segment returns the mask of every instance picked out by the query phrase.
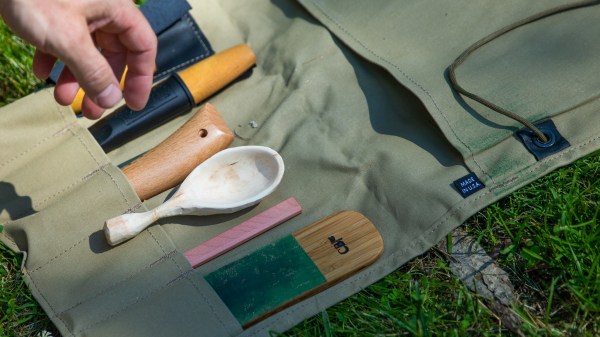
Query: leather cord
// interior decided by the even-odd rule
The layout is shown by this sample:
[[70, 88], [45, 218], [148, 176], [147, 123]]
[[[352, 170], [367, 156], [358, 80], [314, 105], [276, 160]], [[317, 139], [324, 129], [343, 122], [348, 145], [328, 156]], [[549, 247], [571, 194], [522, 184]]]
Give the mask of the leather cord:
[[459, 56], [455, 60], [448, 68], [448, 75], [452, 88], [460, 94], [470, 98], [497, 112], [502, 114], [519, 122], [533, 131], [543, 144], [549, 141], [548, 137], [534, 125], [530, 121], [515, 113], [507, 110], [467, 90], [458, 84], [455, 72], [457, 67], [461, 65], [474, 51], [504, 34], [522, 26], [547, 17], [556, 14], [579, 8], [600, 4], [600, 0], [585, 0], [572, 3], [561, 5], [535, 14], [513, 23], [498, 30], [479, 40], [469, 47]]

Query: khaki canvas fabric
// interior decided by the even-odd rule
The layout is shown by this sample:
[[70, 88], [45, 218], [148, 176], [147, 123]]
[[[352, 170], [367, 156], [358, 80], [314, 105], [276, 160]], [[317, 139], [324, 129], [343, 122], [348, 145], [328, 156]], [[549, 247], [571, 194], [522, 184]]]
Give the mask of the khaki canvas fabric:
[[[280, 152], [287, 168], [280, 188], [254, 208], [229, 215], [171, 218], [149, 228], [133, 239], [117, 247], [107, 246], [101, 229], [105, 220], [125, 212], [147, 210], [168, 198], [168, 191], [142, 204], [116, 166], [155, 146], [193, 115], [187, 114], [105, 155], [85, 128], [91, 122], [78, 119], [69, 109], [56, 105], [49, 88], [0, 109], [0, 222], [4, 224], [2, 242], [25, 255], [23, 271], [31, 291], [64, 336], [265, 336], [288, 328], [368, 286], [426, 250], [475, 212], [531, 181], [600, 148], [598, 105], [600, 58], [600, 46], [595, 42], [599, 28], [595, 21], [600, 8], [592, 7], [568, 12], [528, 25], [485, 46], [460, 68], [457, 75], [463, 84], [535, 121], [550, 117], [572, 146], [538, 162], [514, 135], [520, 125], [472, 102], [458, 98], [448, 85], [444, 69], [468, 46], [485, 35], [536, 12], [564, 2], [427, 1], [287, 0], [196, 0], [191, 12], [217, 52], [244, 41], [257, 52], [257, 64], [250, 77], [237, 82], [210, 99], [237, 136], [232, 146], [265, 145]], [[384, 237], [385, 253], [374, 265], [338, 285], [297, 304], [244, 331], [202, 276], [314, 221], [342, 209], [359, 210], [375, 224]], [[291, 196], [297, 199], [304, 213], [244, 245], [195, 270], [191, 268], [181, 253]], [[464, 199], [451, 183], [473, 171], [487, 187]]]

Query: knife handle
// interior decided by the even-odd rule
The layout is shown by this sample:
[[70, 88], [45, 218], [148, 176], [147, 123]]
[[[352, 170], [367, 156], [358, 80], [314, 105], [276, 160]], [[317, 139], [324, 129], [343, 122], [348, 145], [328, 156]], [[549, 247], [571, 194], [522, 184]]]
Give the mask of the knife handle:
[[127, 142], [173, 119], [190, 111], [194, 105], [194, 101], [185, 86], [177, 76], [171, 76], [164, 81], [156, 85], [152, 90], [147, 104], [145, 108], [139, 111], [135, 111], [124, 105], [112, 113], [94, 124], [88, 129], [103, 149], [107, 153]]
[[240, 44], [215, 54], [171, 76], [164, 81], [156, 85], [152, 90], [146, 107], [139, 111], [134, 111], [125, 105], [92, 125], [89, 130], [106, 153], [137, 137], [161, 125], [178, 116], [186, 113], [194, 107], [232, 82], [252, 67], [256, 61], [256, 57], [253, 51], [248, 45]]
[[181, 183], [194, 168], [214, 154], [228, 147], [234, 139], [234, 134], [228, 127], [214, 106], [208, 103], [198, 110], [193, 117], [164, 141], [148, 152], [122, 169], [123, 172], [141, 200], [146, 200]]

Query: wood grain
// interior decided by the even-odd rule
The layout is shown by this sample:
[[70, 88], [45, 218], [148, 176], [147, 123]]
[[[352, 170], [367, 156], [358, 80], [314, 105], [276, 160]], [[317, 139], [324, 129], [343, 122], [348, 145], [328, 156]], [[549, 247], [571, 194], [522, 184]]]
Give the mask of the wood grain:
[[205, 278], [243, 327], [247, 328], [276, 313], [322, 291], [351, 276], [373, 263], [383, 252], [383, 241], [375, 226], [361, 214], [353, 211], [342, 211], [331, 215], [258, 249], [250, 254], [216, 270], [209, 274]]
[[383, 240], [375, 226], [365, 217], [360, 213], [352, 211], [343, 211], [331, 215], [319, 221], [312, 225], [299, 230], [292, 234], [317, 266], [329, 283], [334, 283], [341, 279], [347, 277], [374, 262], [383, 253]]
[[184, 254], [189, 263], [195, 268], [223, 254], [257, 236], [301, 213], [301, 207], [293, 197], [292, 197], [239, 224], [211, 239], [191, 249], [187, 250]]
[[234, 135], [213, 105], [207, 103], [200, 108], [191, 119], [161, 143], [122, 169], [123, 172], [141, 200], [145, 200], [165, 191], [181, 183], [192, 170], [214, 154], [228, 147], [234, 139]]

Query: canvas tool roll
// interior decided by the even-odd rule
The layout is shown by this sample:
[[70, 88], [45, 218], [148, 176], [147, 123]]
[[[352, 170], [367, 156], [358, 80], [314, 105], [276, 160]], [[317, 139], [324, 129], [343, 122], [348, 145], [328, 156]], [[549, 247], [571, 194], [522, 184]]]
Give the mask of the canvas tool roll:
[[[535, 123], [549, 119], [569, 145], [538, 160], [516, 133], [523, 125], [454, 92], [448, 82], [446, 68], [475, 41], [512, 23], [567, 1], [432, 1], [286, 0], [193, 0], [191, 13], [217, 52], [239, 43], [249, 43], [258, 56], [251, 76], [237, 82], [210, 99], [237, 136], [232, 146], [266, 145], [280, 152], [287, 168], [281, 186], [255, 208], [229, 215], [173, 218], [150, 227], [128, 243], [109, 248], [101, 231], [104, 220], [129, 211], [142, 211], [158, 205], [169, 195], [168, 191], [141, 204], [117, 165], [149, 149], [180, 127], [192, 114], [184, 115], [106, 155], [69, 109], [57, 106], [48, 89], [24, 98], [0, 110], [0, 214], [4, 229], [1, 238], [10, 248], [25, 254], [23, 272], [31, 291], [64, 336], [267, 336], [269, 331], [285, 330], [371, 284], [428, 249], [475, 212], [533, 180], [600, 148], [599, 92], [600, 82], [599, 5], [553, 15], [509, 32], [478, 49], [456, 71], [461, 85]], [[344, 209], [359, 211], [375, 224], [384, 238], [385, 252], [376, 263], [355, 276], [244, 330], [204, 279], [212, 271], [329, 214]], [[304, 213], [199, 268], [192, 269], [181, 253], [291, 196], [297, 199]]]

